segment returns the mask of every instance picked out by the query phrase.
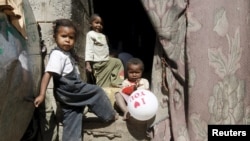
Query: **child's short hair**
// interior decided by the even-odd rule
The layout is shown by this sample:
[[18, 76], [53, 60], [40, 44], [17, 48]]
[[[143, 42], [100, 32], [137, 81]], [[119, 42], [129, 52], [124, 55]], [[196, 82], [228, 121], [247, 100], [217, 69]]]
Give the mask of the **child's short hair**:
[[97, 17], [100, 17], [100, 15], [96, 13], [95, 13], [93, 14], [92, 14], [89, 20], [90, 25]]
[[144, 64], [142, 60], [138, 58], [132, 58], [128, 60], [126, 65], [127, 69], [129, 65], [140, 65], [141, 66], [141, 70], [144, 71]]
[[[96, 13], [92, 14], [89, 20], [89, 24], [91, 25], [94, 20], [96, 20], [96, 18], [101, 18], [102, 19], [100, 15]], [[93, 30], [93, 27], [91, 26], [90, 25], [90, 30]], [[100, 24], [103, 26], [103, 23]]]
[[54, 21], [53, 24], [53, 31], [54, 37], [56, 35], [60, 26], [72, 27], [75, 31], [75, 34], [77, 38], [78, 32], [77, 27], [71, 20], [67, 19], [58, 19]]

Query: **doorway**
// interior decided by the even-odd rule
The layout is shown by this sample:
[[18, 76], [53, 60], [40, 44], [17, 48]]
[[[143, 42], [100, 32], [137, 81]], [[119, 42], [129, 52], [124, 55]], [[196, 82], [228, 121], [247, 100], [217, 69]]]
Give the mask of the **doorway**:
[[145, 68], [143, 76], [144, 77], [151, 81], [151, 75], [153, 58], [155, 43], [156, 34], [148, 16], [143, 7], [140, 0], [105, 0], [107, 1], [99, 0], [93, 0], [94, 13], [98, 13], [102, 17], [104, 26], [103, 31], [106, 35], [108, 39], [110, 46], [111, 50], [115, 50], [119, 52], [125, 52], [129, 53], [135, 57], [140, 58], [144, 62]]

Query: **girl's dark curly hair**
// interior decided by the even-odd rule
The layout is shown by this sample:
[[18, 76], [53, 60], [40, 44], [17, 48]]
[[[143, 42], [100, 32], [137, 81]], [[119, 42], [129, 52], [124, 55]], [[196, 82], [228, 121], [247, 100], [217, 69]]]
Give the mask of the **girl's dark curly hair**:
[[67, 19], [58, 19], [54, 21], [53, 24], [53, 32], [54, 38], [55, 36], [58, 32], [59, 27], [62, 26], [71, 27], [75, 30], [75, 34], [77, 38], [78, 32], [77, 27], [71, 20]]

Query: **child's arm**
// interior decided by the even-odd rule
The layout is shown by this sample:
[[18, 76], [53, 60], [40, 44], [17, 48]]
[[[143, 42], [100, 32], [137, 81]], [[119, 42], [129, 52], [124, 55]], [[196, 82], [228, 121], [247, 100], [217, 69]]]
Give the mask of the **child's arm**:
[[93, 61], [94, 57], [94, 52], [93, 48], [95, 47], [93, 47], [94, 43], [92, 38], [91, 37], [91, 32], [89, 32], [86, 36], [86, 40], [85, 55], [85, 67], [88, 72], [92, 72], [92, 70], [90, 62]]
[[40, 89], [40, 94], [35, 98], [34, 103], [35, 107], [37, 107], [44, 101], [47, 87], [51, 78], [52, 74], [51, 72], [45, 72], [45, 74], [43, 76]]

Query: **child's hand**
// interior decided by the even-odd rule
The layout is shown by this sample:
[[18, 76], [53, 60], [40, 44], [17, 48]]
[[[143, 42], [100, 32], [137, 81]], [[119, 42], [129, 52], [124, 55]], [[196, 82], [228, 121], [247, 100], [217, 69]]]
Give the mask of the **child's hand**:
[[90, 67], [86, 67], [87, 72], [91, 72], [90, 73], [92, 72], [92, 68]]
[[131, 95], [132, 92], [135, 91], [136, 88], [135, 85], [130, 85], [132, 86], [129, 86], [122, 88], [122, 91], [124, 94]]
[[91, 74], [92, 70], [91, 66], [89, 62], [86, 62], [86, 68], [87, 72], [90, 72]]
[[39, 107], [40, 104], [44, 101], [44, 97], [39, 95], [39, 96], [36, 97], [34, 101], [34, 103], [35, 107]]

